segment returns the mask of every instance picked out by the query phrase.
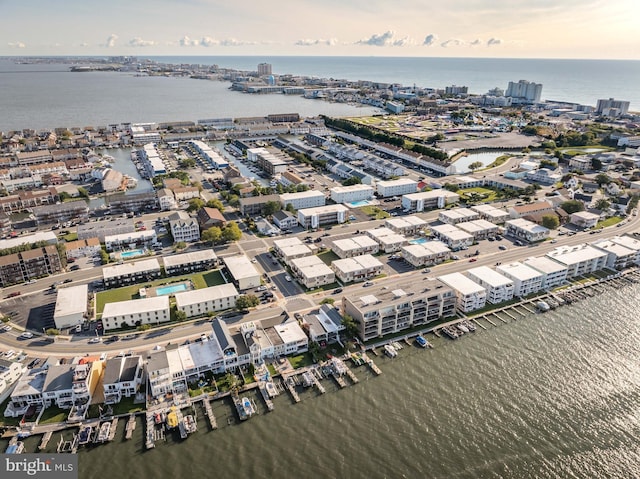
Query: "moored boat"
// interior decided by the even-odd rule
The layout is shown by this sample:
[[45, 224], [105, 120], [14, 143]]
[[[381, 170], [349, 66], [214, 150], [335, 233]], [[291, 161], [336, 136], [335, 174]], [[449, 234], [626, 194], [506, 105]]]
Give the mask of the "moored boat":
[[20, 454], [24, 452], [25, 444], [21, 441], [17, 441], [13, 443], [10, 443], [6, 450], [5, 449], [5, 454]]
[[428, 343], [426, 339], [421, 335], [417, 335], [419, 336], [416, 336], [416, 342], [420, 347], [425, 348], [427, 347]]
[[548, 303], [547, 303], [544, 301], [540, 301], [536, 303], [536, 305], [537, 309], [541, 312], [546, 312], [550, 310], [551, 308]]
[[391, 358], [395, 358], [398, 354], [397, 350], [391, 345], [390, 344], [386, 344], [384, 347], [384, 351], [387, 356]]

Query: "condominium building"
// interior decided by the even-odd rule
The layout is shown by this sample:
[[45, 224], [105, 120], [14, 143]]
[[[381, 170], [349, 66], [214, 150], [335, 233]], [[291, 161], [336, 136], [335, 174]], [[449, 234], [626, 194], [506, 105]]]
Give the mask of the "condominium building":
[[148, 281], [159, 278], [161, 275], [160, 264], [156, 258], [149, 259], [104, 267], [102, 271], [103, 273], [103, 280], [105, 288], [118, 287]]
[[81, 239], [69, 242], [65, 244], [66, 256], [68, 258], [92, 257], [100, 253], [101, 249], [100, 239], [94, 237], [86, 239]]
[[438, 189], [436, 190], [402, 195], [402, 206], [404, 210], [419, 212], [439, 208], [443, 208], [447, 205], [459, 202], [459, 194], [443, 189]]
[[345, 330], [342, 317], [337, 309], [332, 305], [328, 304], [324, 304], [317, 310], [315, 310], [303, 316], [303, 325], [306, 325], [310, 340], [318, 343], [322, 347], [339, 341], [341, 332]]
[[572, 278], [576, 276], [587, 274], [604, 269], [607, 265], [608, 253], [587, 244], [581, 244], [573, 246], [564, 246], [556, 248], [546, 254], [547, 257], [559, 263], [567, 268], [567, 277]]
[[426, 230], [428, 224], [425, 220], [414, 215], [409, 216], [386, 218], [384, 226], [399, 234], [407, 236], [412, 236]]
[[135, 327], [146, 324], [155, 325], [170, 321], [169, 296], [161, 296], [110, 303], [106, 303], [101, 318], [105, 330], [116, 329], [126, 327]]
[[154, 229], [151, 230], [139, 231], [106, 236], [104, 240], [106, 250], [110, 252], [122, 249], [128, 250], [132, 247], [148, 247], [149, 245], [157, 243], [157, 235]]
[[521, 218], [516, 219], [505, 221], [505, 234], [524, 241], [531, 242], [541, 241], [549, 237], [550, 230], [531, 221]]
[[438, 280], [450, 287], [455, 295], [456, 299], [456, 306], [457, 310], [463, 313], [471, 312], [484, 307], [487, 300], [487, 292], [485, 288], [461, 273], [452, 273], [443, 276], [439, 276]]
[[379, 250], [379, 243], [370, 237], [365, 235], [359, 235], [349, 238], [333, 240], [331, 250], [338, 256], [343, 259], [366, 254], [376, 254]]
[[528, 103], [536, 103], [540, 102], [542, 89], [543, 85], [525, 80], [519, 80], [517, 83], [512, 81], [509, 82], [508, 87], [505, 93], [505, 97], [509, 97]]
[[529, 258], [523, 261], [524, 264], [538, 271], [543, 275], [541, 289], [546, 290], [551, 290], [562, 285], [566, 282], [568, 270], [564, 265], [552, 260], [545, 256]]
[[55, 245], [48, 245], [41, 247], [16, 253], [0, 256], [0, 286], [5, 287], [12, 284], [21, 283], [26, 281], [61, 272], [62, 268], [57, 246]]
[[590, 228], [595, 227], [600, 219], [600, 215], [592, 213], [585, 211], [571, 213], [569, 222], [574, 225], [580, 228], [586, 229]]
[[311, 289], [335, 282], [335, 272], [328, 266], [317, 256], [307, 256], [299, 258], [292, 259], [289, 264], [293, 274], [298, 280], [302, 284], [307, 288]]
[[630, 236], [623, 235], [625, 236], [616, 236], [610, 239], [615, 243], [626, 247], [635, 251], [636, 253], [636, 257], [634, 261], [636, 264], [640, 264], [640, 241]]
[[488, 303], [496, 304], [511, 300], [514, 294], [514, 281], [486, 266], [481, 266], [467, 270], [467, 274], [471, 280], [485, 288], [487, 296]]
[[392, 229], [385, 227], [380, 227], [374, 229], [366, 230], [365, 234], [375, 240], [379, 245], [381, 250], [387, 253], [399, 251], [401, 247], [407, 244], [408, 240], [402, 235], [395, 233]]
[[308, 190], [308, 191], [280, 194], [280, 202], [285, 209], [289, 203], [296, 210], [307, 208], [311, 208], [323, 206], [325, 205], [326, 199], [324, 193], [314, 190]]
[[280, 203], [280, 195], [272, 194], [274, 195], [265, 195], [246, 197], [240, 198], [239, 203], [239, 208], [241, 215], [246, 216], [255, 217], [263, 214], [263, 209], [267, 203], [271, 202]]
[[417, 192], [418, 182], [415, 181], [408, 178], [401, 178], [393, 180], [376, 181], [376, 192], [379, 197], [385, 198], [410, 194]]
[[202, 159], [214, 169], [219, 170], [223, 169], [229, 166], [228, 161], [222, 157], [219, 153], [214, 150], [205, 143], [201, 141], [197, 140], [190, 141], [190, 145], [201, 155]]
[[166, 275], [170, 276], [184, 274], [200, 271], [206, 271], [217, 267], [217, 257], [212, 248], [162, 257]]
[[186, 212], [178, 212], [173, 214], [172, 214], [169, 223], [174, 242], [195, 242], [200, 240], [200, 228], [197, 219], [189, 216]]
[[459, 223], [456, 227], [472, 236], [475, 241], [485, 239], [489, 237], [495, 237], [499, 233], [500, 229], [496, 224], [483, 219]]
[[82, 285], [74, 286], [58, 289], [55, 308], [53, 317], [56, 329], [61, 330], [67, 328], [74, 327], [83, 323], [88, 319], [88, 285], [84, 284]]
[[630, 103], [629, 101], [625, 101], [615, 100], [613, 97], [608, 99], [598, 99], [595, 113], [601, 115], [613, 117], [616, 117], [628, 114]]
[[441, 263], [451, 257], [451, 251], [444, 242], [436, 240], [435, 240], [417, 244], [411, 244], [401, 247], [402, 258], [413, 266], [417, 268], [424, 266], [428, 266]]
[[479, 213], [481, 218], [495, 224], [502, 224], [511, 217], [508, 212], [502, 209], [496, 208], [490, 205], [486, 204], [482, 204], [480, 205], [475, 205], [470, 207], [470, 209]]
[[477, 212], [468, 208], [453, 208], [455, 209], [450, 209], [439, 212], [438, 216], [438, 220], [446, 224], [455, 225], [459, 223], [476, 220], [480, 219], [480, 214]]
[[123, 356], [118, 356], [106, 360], [104, 371], [102, 379], [104, 392], [104, 403], [110, 405], [119, 403], [124, 397], [129, 398], [135, 397], [143, 385], [145, 379], [142, 358], [139, 354], [127, 357]]
[[79, 224], [77, 228], [78, 240], [85, 240], [91, 238], [98, 238], [100, 242], [104, 243], [107, 237], [115, 236], [125, 234], [133, 233], [135, 230], [134, 222], [130, 219], [118, 218], [111, 221], [90, 222], [83, 224]]
[[296, 236], [273, 241], [273, 248], [274, 254], [280, 257], [288, 264], [293, 259], [311, 255], [313, 251]]
[[607, 253], [606, 267], [612, 269], [621, 270], [625, 268], [637, 265], [638, 251], [621, 244], [610, 239], [603, 239], [590, 244], [595, 248]]
[[235, 256], [228, 256], [223, 258], [223, 261], [228, 272], [231, 276], [236, 287], [240, 291], [260, 286], [261, 282], [261, 277], [260, 272], [256, 269], [247, 256], [243, 255], [237, 255]]
[[382, 273], [384, 269], [384, 265], [376, 258], [370, 254], [359, 255], [361, 256], [350, 257], [333, 261], [331, 267], [335, 273], [336, 277], [343, 283], [348, 283], [352, 282], [363, 281], [374, 278]]
[[354, 291], [344, 295], [342, 299], [342, 312], [354, 319], [359, 328], [358, 335], [364, 342], [390, 334], [429, 323], [443, 317], [454, 316], [456, 299], [453, 290], [436, 280], [416, 282], [412, 281], [402, 281], [389, 285], [380, 284], [366, 289]]
[[205, 315], [211, 312], [234, 308], [239, 294], [237, 290], [233, 284], [229, 283], [201, 289], [176, 293], [175, 298], [177, 310], [184, 312], [188, 318]]
[[540, 291], [543, 287], [544, 274], [537, 270], [520, 262], [515, 262], [507, 264], [501, 264], [495, 268], [496, 270], [511, 280], [514, 286], [513, 295], [517, 297], [523, 297]]
[[472, 235], [462, 230], [455, 226], [446, 224], [434, 226], [431, 228], [434, 236], [447, 245], [451, 250], [456, 251], [470, 246], [473, 244], [474, 238]]
[[298, 210], [298, 223], [304, 228], [317, 228], [329, 224], [344, 223], [347, 219], [348, 210], [344, 205], [338, 204], [333, 205], [327, 205], [314, 208], [310, 208]]
[[331, 188], [330, 190], [331, 199], [336, 203], [351, 203], [366, 200], [370, 200], [373, 196], [374, 191], [373, 187], [365, 184], [355, 184], [348, 186], [340, 186]]

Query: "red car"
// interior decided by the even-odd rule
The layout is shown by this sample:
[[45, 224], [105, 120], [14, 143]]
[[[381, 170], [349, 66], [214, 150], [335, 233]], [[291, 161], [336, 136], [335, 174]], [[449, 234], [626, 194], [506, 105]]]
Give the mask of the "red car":
[[472, 258], [468, 261], [471, 262], [476, 262], [477, 260], [477, 258]]

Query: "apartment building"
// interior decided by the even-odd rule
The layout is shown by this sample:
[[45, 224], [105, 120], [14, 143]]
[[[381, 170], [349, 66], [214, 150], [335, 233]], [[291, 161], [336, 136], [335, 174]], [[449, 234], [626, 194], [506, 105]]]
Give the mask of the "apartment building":
[[368, 254], [376, 254], [379, 250], [379, 243], [369, 236], [363, 235], [358, 235], [350, 238], [346, 238], [333, 241], [331, 248], [334, 253], [342, 259]]
[[497, 236], [501, 229], [495, 224], [483, 219], [473, 221], [463, 222], [456, 225], [457, 228], [471, 235], [475, 241]]
[[105, 304], [101, 318], [105, 331], [126, 327], [136, 327], [145, 324], [157, 325], [166, 322], [170, 321], [169, 296], [159, 296], [155, 297], [110, 303]]
[[346, 207], [340, 204], [333, 205], [327, 205], [314, 208], [310, 208], [298, 210], [298, 223], [304, 228], [317, 228], [330, 224], [343, 223], [347, 220], [348, 210]]
[[103, 280], [105, 288], [117, 287], [144, 282], [159, 278], [161, 274], [160, 265], [156, 258], [149, 259], [110, 266], [103, 267]]
[[162, 257], [166, 275], [171, 276], [201, 271], [205, 271], [213, 269], [217, 266], [218, 259], [212, 248]]
[[409, 241], [402, 235], [398, 234], [391, 229], [386, 227], [380, 227], [378, 228], [370, 229], [365, 231], [365, 234], [370, 237], [378, 243], [381, 250], [387, 253], [395, 252], [400, 250], [402, 246], [406, 245]]
[[560, 286], [566, 282], [568, 270], [565, 266], [545, 256], [529, 258], [523, 261], [524, 265], [531, 267], [543, 275], [541, 287], [542, 290], [551, 290]]
[[386, 198], [396, 196], [398, 197], [409, 194], [416, 193], [418, 188], [418, 182], [415, 181], [408, 178], [398, 178], [400, 179], [379, 181], [376, 182], [376, 192], [379, 197]]
[[496, 271], [513, 281], [514, 286], [513, 295], [517, 297], [523, 297], [537, 292], [543, 289], [544, 274], [537, 270], [520, 262], [515, 262], [507, 264], [502, 264], [496, 267]]
[[530, 243], [544, 240], [550, 236], [550, 230], [531, 221], [521, 218], [505, 221], [505, 234], [507, 235]]
[[273, 241], [273, 250], [274, 254], [283, 259], [288, 265], [291, 260], [311, 255], [314, 252], [296, 236]]
[[495, 224], [502, 224], [510, 218], [510, 216], [508, 212], [502, 209], [496, 208], [490, 205], [486, 204], [479, 205], [475, 205], [470, 207], [470, 209], [479, 213], [481, 219], [483, 219]]
[[60, 259], [56, 245], [48, 245], [41, 247], [16, 253], [0, 256], [0, 286], [4, 287], [15, 284], [61, 272], [62, 268]]
[[133, 398], [143, 386], [144, 372], [142, 357], [138, 355], [134, 355], [129, 357], [119, 356], [108, 359], [106, 362], [102, 379], [104, 392], [104, 403], [108, 405], [117, 404], [124, 398]]
[[567, 268], [567, 279], [601, 270], [607, 267], [608, 253], [592, 246], [587, 244], [559, 247], [547, 253], [547, 257], [559, 263]]
[[472, 235], [462, 230], [456, 226], [445, 224], [434, 226], [431, 228], [434, 236], [447, 245], [451, 250], [456, 251], [467, 248], [473, 244], [474, 238]]
[[376, 258], [370, 254], [366, 254], [332, 261], [331, 267], [335, 273], [336, 277], [343, 283], [363, 281], [374, 278], [382, 273], [384, 269], [384, 265]]
[[280, 194], [280, 202], [285, 209], [290, 203], [295, 210], [325, 206], [326, 200], [324, 193], [314, 190], [308, 190], [308, 191]]
[[234, 308], [239, 294], [237, 290], [233, 284], [229, 283], [228, 284], [218, 285], [206, 288], [178, 293], [175, 296], [176, 306], [177, 310], [182, 311], [186, 314], [188, 318], [200, 316], [217, 311]]
[[227, 271], [230, 275], [237, 289], [241, 291], [260, 286], [261, 282], [261, 277], [260, 272], [256, 269], [247, 256], [243, 255], [236, 255], [222, 258]]
[[477, 212], [468, 208], [456, 208], [439, 212], [438, 216], [438, 220], [445, 224], [454, 225], [464, 222], [477, 220], [480, 219], [480, 214]]
[[487, 297], [487, 293], [486, 289], [471, 279], [461, 273], [453, 273], [441, 276], [437, 279], [452, 289], [456, 299], [456, 306], [457, 310], [463, 313], [471, 312], [482, 308], [486, 305]]
[[443, 189], [439, 189], [435, 190], [402, 195], [402, 206], [404, 210], [409, 211], [421, 212], [422, 211], [443, 208], [448, 205], [459, 202], [459, 194]]
[[438, 264], [449, 259], [451, 255], [451, 251], [445, 243], [437, 240], [433, 240], [424, 243], [416, 244], [410, 244], [402, 247], [401, 252], [402, 258], [416, 268]]
[[410, 236], [416, 235], [422, 232], [426, 231], [428, 223], [424, 220], [414, 215], [399, 217], [386, 218], [384, 226], [401, 235]]
[[292, 259], [289, 264], [294, 275], [302, 285], [303, 284], [306, 288], [311, 289], [328, 284], [335, 283], [335, 272], [328, 266], [317, 256], [308, 256], [299, 258]]
[[467, 274], [470, 279], [484, 288], [485, 288], [487, 296], [487, 302], [494, 304], [501, 303], [513, 299], [514, 293], [514, 282], [509, 278], [486, 266], [481, 266], [467, 270]]
[[329, 190], [331, 198], [335, 203], [351, 203], [366, 200], [370, 200], [373, 196], [374, 191], [373, 187], [365, 184], [355, 184], [348, 186], [342, 186], [334, 187]]

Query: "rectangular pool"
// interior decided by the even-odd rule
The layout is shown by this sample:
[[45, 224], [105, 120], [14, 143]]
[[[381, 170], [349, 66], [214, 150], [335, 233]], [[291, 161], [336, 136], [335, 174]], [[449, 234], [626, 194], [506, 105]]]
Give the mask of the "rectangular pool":
[[428, 242], [428, 239], [424, 238], [417, 238], [419, 239], [410, 240], [409, 243], [412, 244], [423, 244]]
[[371, 201], [365, 200], [358, 200], [360, 201], [356, 201], [348, 203], [350, 206], [354, 207], [358, 207], [367, 206], [371, 204]]
[[169, 295], [174, 294], [178, 292], [187, 291], [187, 286], [183, 283], [174, 285], [164, 286], [156, 288], [156, 296]]
[[138, 256], [144, 255], [144, 250], [140, 249], [135, 249], [137, 250], [133, 250], [125, 251], [120, 253], [121, 258], [126, 259]]

